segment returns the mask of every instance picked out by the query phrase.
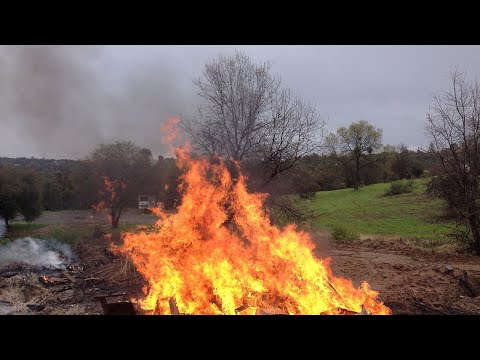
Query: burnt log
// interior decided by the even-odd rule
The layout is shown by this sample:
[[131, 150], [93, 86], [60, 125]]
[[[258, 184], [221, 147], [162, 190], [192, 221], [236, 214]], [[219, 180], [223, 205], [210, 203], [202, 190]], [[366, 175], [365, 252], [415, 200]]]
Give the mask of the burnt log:
[[287, 313], [277, 308], [257, 308], [255, 315], [288, 315]]
[[42, 284], [48, 287], [51, 286], [63, 284], [66, 282], [66, 279], [64, 279], [52, 276], [43, 275], [38, 278], [38, 279]]
[[63, 275], [72, 282], [75, 283], [76, 281], [76, 279], [67, 272], [65, 271], [61, 273], [63, 274]]
[[125, 299], [125, 295], [117, 296], [108, 295], [100, 297], [100, 301], [104, 315], [135, 315], [137, 314], [134, 307], [133, 303]]
[[4, 272], [1, 276], [4, 278], [9, 278], [17, 275], [18, 273], [19, 275], [19, 271], [7, 271], [9, 272]]
[[27, 304], [27, 306], [30, 310], [34, 311], [39, 312], [45, 309], [46, 305], [40, 304]]
[[177, 306], [176, 301], [174, 297], [171, 297], [169, 300], [169, 305], [171, 314], [174, 315], [179, 315], [179, 311]]

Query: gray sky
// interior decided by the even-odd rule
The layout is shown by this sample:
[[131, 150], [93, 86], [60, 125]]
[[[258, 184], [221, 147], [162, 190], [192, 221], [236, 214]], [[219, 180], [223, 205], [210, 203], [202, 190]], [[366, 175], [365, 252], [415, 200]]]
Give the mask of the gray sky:
[[114, 46], [96, 47], [74, 46], [0, 46], [0, 156], [31, 156], [51, 158], [79, 158], [84, 156], [99, 143], [125, 139], [151, 149], [156, 156], [166, 150], [161, 142], [160, 125], [167, 117], [192, 115], [197, 99], [192, 80], [199, 76], [205, 61], [221, 53], [230, 53], [237, 49], [242, 50], [256, 60], [270, 60], [274, 62], [273, 71], [279, 74], [285, 85], [316, 106], [317, 110], [328, 120], [328, 128], [332, 130], [363, 118], [384, 130], [384, 143], [395, 145], [403, 143], [413, 147], [427, 144], [424, 134], [424, 121], [434, 92], [449, 86], [448, 73], [457, 66], [471, 78], [480, 74], [480, 46], [203, 46]]

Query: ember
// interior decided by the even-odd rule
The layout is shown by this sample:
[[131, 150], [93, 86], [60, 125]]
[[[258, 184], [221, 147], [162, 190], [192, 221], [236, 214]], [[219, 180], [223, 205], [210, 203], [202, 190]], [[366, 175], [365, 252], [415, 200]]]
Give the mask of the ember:
[[245, 176], [240, 175], [238, 179], [233, 179], [222, 160], [212, 162], [205, 158], [192, 159], [187, 147], [178, 147], [176, 151], [178, 166], [185, 170], [180, 187], [182, 200], [177, 212], [169, 214], [158, 208], [152, 209], [159, 218], [153, 231], [137, 233], [123, 233], [124, 243], [119, 250], [131, 257], [137, 269], [149, 283], [144, 290], [146, 296], [138, 302], [147, 314], [348, 314], [365, 312], [369, 314], [391, 314], [390, 309], [377, 300], [377, 294], [365, 281], [360, 288], [355, 288], [350, 280], [333, 276], [328, 259], [320, 260], [313, 255], [314, 245], [308, 233], [296, 229], [295, 225], [288, 225], [283, 230], [271, 224], [263, 206], [266, 195], [247, 192]]

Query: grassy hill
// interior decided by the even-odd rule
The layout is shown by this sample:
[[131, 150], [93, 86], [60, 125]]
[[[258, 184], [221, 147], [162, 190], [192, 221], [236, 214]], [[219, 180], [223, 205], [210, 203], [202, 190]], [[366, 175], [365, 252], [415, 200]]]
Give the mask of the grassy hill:
[[412, 193], [393, 196], [384, 196], [384, 192], [391, 185], [387, 183], [377, 184], [363, 187], [356, 191], [352, 189], [346, 189], [331, 191], [319, 192], [313, 200], [301, 200], [302, 205], [312, 212], [315, 216], [309, 225], [318, 229], [327, 229], [338, 225], [363, 235], [379, 235], [390, 236], [421, 240], [439, 240], [444, 238], [449, 228], [444, 224], [439, 224], [434, 220], [442, 213], [442, 202], [429, 198], [425, 195], [425, 179], [415, 180], [414, 190]]

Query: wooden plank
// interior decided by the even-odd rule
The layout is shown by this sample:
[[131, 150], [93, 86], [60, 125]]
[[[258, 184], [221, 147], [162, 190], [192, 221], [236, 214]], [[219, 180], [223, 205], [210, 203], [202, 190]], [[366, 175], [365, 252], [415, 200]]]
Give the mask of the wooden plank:
[[75, 283], [76, 281], [76, 279], [67, 272], [65, 271], [61, 273], [72, 282]]
[[257, 308], [256, 311], [255, 315], [288, 315], [286, 312], [280, 309], [276, 308]]

